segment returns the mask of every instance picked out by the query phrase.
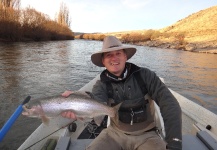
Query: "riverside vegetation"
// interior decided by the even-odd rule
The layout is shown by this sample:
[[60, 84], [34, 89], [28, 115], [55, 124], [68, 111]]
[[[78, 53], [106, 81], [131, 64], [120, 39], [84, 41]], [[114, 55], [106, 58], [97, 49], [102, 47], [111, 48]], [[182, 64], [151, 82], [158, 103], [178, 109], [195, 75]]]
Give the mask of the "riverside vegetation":
[[157, 30], [150, 29], [148, 30], [142, 30], [130, 31], [118, 32], [102, 33], [98, 33], [80, 34], [75, 36], [75, 38], [82, 39], [99, 40], [103, 40], [104, 37], [108, 35], [113, 35], [117, 37], [124, 43], [128, 43], [138, 45], [148, 46], [153, 47], [168, 48], [195, 52], [199, 52], [212, 53], [217, 54], [217, 5], [209, 8], [195, 13], [181, 20], [170, 26]]
[[61, 4], [60, 9], [56, 18], [55, 21], [51, 20], [49, 16], [37, 11], [34, 9], [29, 7], [24, 9], [20, 9], [20, 6], [21, 0], [0, 0], [0, 41], [35, 41], [58, 40], [69, 40], [74, 39], [74, 37], [73, 32], [70, 30], [69, 25], [70, 27], [69, 13], [68, 9], [64, 3]]

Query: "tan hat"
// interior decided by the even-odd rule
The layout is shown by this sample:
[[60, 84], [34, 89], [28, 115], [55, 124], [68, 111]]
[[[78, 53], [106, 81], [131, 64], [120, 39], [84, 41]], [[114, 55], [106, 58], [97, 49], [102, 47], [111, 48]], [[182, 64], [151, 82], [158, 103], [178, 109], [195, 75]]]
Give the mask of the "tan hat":
[[108, 36], [104, 38], [102, 50], [95, 53], [91, 55], [91, 59], [93, 63], [94, 64], [100, 67], [104, 67], [103, 63], [102, 62], [102, 53], [113, 51], [124, 49], [126, 53], [127, 57], [127, 60], [131, 58], [135, 53], [136, 52], [136, 48], [135, 48], [128, 46], [123, 46], [121, 42], [114, 36]]

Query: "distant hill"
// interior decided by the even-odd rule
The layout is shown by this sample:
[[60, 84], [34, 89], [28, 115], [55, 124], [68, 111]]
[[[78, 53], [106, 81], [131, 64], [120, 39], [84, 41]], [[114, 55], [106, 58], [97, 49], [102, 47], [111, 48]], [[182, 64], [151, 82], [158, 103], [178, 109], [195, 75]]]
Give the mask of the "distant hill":
[[74, 32], [74, 36], [85, 34], [84, 32]]
[[91, 33], [79, 32], [74, 32], [74, 36], [85, 34], [97, 34], [97, 32], [95, 33]]
[[167, 27], [160, 30], [160, 32], [167, 33], [183, 33], [184, 35], [184, 40], [187, 42], [195, 45], [197, 49], [202, 49], [217, 48], [217, 6], [214, 6], [207, 9], [203, 10], [202, 10], [187, 17], [179, 21], [172, 25]]
[[217, 6], [214, 6], [207, 9], [203, 10], [202, 10], [198, 12], [194, 13], [183, 19], [179, 21], [172, 25], [165, 28], [161, 29], [161, 31], [166, 32], [177, 32], [186, 31], [190, 32], [203, 31], [207, 32], [204, 30], [212, 30], [216, 32], [217, 30]]

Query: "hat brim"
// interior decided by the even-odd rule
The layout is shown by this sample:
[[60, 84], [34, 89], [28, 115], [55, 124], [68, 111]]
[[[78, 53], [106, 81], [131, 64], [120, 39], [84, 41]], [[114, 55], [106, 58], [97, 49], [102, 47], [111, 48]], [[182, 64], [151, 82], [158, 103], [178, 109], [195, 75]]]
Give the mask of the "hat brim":
[[93, 63], [94, 64], [97, 66], [101, 67], [105, 67], [104, 66], [102, 62], [102, 53], [114, 51], [124, 49], [126, 53], [127, 57], [127, 60], [131, 58], [136, 52], [136, 48], [131, 47], [127, 46], [117, 46], [119, 47], [114, 47], [102, 50], [95, 53], [91, 55], [91, 60]]

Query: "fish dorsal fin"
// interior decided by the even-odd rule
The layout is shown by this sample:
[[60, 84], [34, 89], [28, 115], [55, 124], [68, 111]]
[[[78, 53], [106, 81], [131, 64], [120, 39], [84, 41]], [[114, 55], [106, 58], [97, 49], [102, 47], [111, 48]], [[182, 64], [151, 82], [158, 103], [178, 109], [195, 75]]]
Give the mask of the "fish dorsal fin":
[[72, 94], [72, 95], [85, 96], [89, 98], [91, 97], [90, 94], [90, 92], [84, 91], [74, 91]]

